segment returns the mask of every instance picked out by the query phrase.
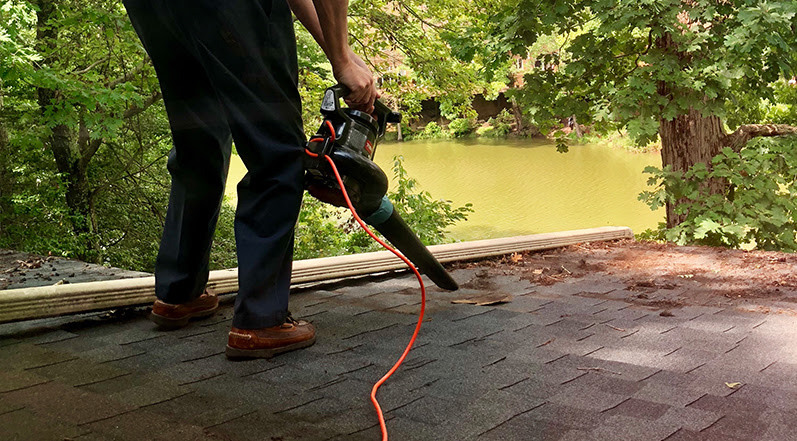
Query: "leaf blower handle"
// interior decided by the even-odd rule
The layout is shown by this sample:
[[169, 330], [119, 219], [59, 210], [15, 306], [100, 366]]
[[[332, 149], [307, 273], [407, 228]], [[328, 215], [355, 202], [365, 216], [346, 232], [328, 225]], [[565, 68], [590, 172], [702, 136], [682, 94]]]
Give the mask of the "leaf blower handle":
[[344, 97], [350, 93], [349, 89], [344, 84], [337, 84], [326, 89], [322, 102], [321, 109], [321, 113], [325, 115], [336, 113], [342, 114], [342, 110], [340, 106], [340, 99]]
[[[328, 88], [325, 93], [322, 103], [321, 109], [321, 113], [326, 115], [334, 113], [342, 113], [340, 105], [340, 99], [346, 97], [350, 91], [345, 85], [339, 83]], [[377, 118], [378, 132], [377, 136], [380, 138], [384, 136], [387, 124], [397, 124], [401, 122], [402, 117], [401, 113], [392, 110], [378, 99], [374, 103], [375, 109], [373, 115]]]

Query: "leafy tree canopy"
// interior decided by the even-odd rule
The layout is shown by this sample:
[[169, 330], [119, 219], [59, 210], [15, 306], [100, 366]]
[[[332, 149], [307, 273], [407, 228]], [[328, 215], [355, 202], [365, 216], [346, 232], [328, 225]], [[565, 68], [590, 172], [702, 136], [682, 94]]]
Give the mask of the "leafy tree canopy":
[[733, 117], [750, 97], [774, 99], [776, 80], [790, 77], [797, 72], [797, 5], [794, 1], [722, 0], [541, 0], [507, 0], [502, 2], [495, 17], [471, 33], [472, 50], [497, 63], [510, 54], [526, 55], [529, 48], [541, 39], [556, 35], [564, 37], [560, 47], [539, 57], [544, 63], [556, 68], [534, 70], [527, 74], [519, 97], [535, 120], [542, 125], [560, 116], [576, 115], [581, 122], [591, 122], [606, 130], [623, 127], [641, 144], [656, 140], [661, 119], [671, 120], [692, 110], [725, 118], [739, 125], [743, 122]]
[[[120, 0], [0, 0], [0, 246], [34, 252], [58, 254], [145, 270], [152, 269], [165, 211], [169, 180], [164, 159], [171, 146], [170, 132], [154, 70], [130, 23]], [[464, 26], [469, 9], [451, 0], [433, 2], [366, 0], [351, 3], [351, 36], [355, 47], [383, 78], [383, 87], [392, 98], [392, 104], [418, 110], [421, 100], [440, 94], [446, 97], [451, 113], [464, 113], [473, 91], [488, 83], [480, 80], [480, 67], [451, 58], [444, 36]], [[297, 22], [302, 93], [308, 132], [316, 129], [321, 94], [333, 81], [329, 66], [315, 42]], [[234, 209], [226, 205], [222, 210], [214, 255], [214, 266], [229, 266], [235, 261], [231, 224]]]

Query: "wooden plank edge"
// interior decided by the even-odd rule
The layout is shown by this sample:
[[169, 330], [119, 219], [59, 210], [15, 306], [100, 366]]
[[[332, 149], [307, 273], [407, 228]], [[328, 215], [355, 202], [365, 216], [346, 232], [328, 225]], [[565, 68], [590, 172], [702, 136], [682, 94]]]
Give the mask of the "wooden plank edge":
[[[148, 304], [154, 301], [154, 277], [136, 278], [16, 289], [0, 291], [0, 323], [34, 319], [129, 306]], [[485, 258], [518, 252], [557, 248], [578, 243], [633, 238], [633, 231], [627, 227], [601, 227], [597, 228], [455, 243], [430, 246], [429, 249], [442, 263]], [[323, 281], [403, 269], [403, 262], [387, 251], [304, 260], [293, 262], [292, 284], [298, 284]], [[211, 271], [207, 287], [220, 294], [237, 292], [237, 269]]]

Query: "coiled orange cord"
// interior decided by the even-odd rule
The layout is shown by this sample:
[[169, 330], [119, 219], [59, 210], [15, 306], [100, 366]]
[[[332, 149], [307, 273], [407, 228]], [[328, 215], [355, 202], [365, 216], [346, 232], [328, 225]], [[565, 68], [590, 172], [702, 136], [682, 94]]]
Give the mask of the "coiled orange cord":
[[[425, 311], [425, 302], [426, 298], [425, 287], [420, 273], [408, 259], [388, 244], [376, 236], [359, 216], [356, 211], [347, 193], [342, 179], [332, 159], [328, 156], [323, 157], [330, 165], [334, 173], [345, 200], [353, 216], [359, 224], [369, 236], [398, 257], [413, 271], [419, 283], [421, 291], [421, 305], [418, 320], [411, 338], [409, 342], [398, 360], [386, 374], [378, 381], [373, 386], [370, 396], [371, 401], [376, 411], [379, 420], [380, 428], [382, 435], [382, 441], [388, 441], [388, 435], [383, 413], [381, 407], [376, 398], [376, 394], [378, 389], [399, 367], [405, 359], [412, 347], [419, 333], [422, 323]], [[330, 122], [326, 121], [327, 125], [330, 130], [331, 141], [335, 140], [335, 130]], [[312, 157], [318, 157], [319, 155], [310, 151], [305, 148], [305, 152]], [[309, 140], [312, 142], [323, 141], [320, 137]]]

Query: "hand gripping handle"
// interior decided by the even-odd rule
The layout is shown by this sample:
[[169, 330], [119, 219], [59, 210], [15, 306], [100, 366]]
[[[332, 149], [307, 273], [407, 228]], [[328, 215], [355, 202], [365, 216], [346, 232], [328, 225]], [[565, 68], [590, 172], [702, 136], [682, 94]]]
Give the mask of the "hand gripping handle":
[[[322, 114], [341, 113], [340, 100], [350, 93], [349, 89], [344, 84], [337, 84], [328, 88], [325, 93], [322, 103], [321, 110]], [[380, 137], [384, 135], [387, 123], [397, 124], [401, 122], [402, 117], [401, 113], [392, 110], [379, 100], [374, 101], [374, 115], [378, 122]]]

